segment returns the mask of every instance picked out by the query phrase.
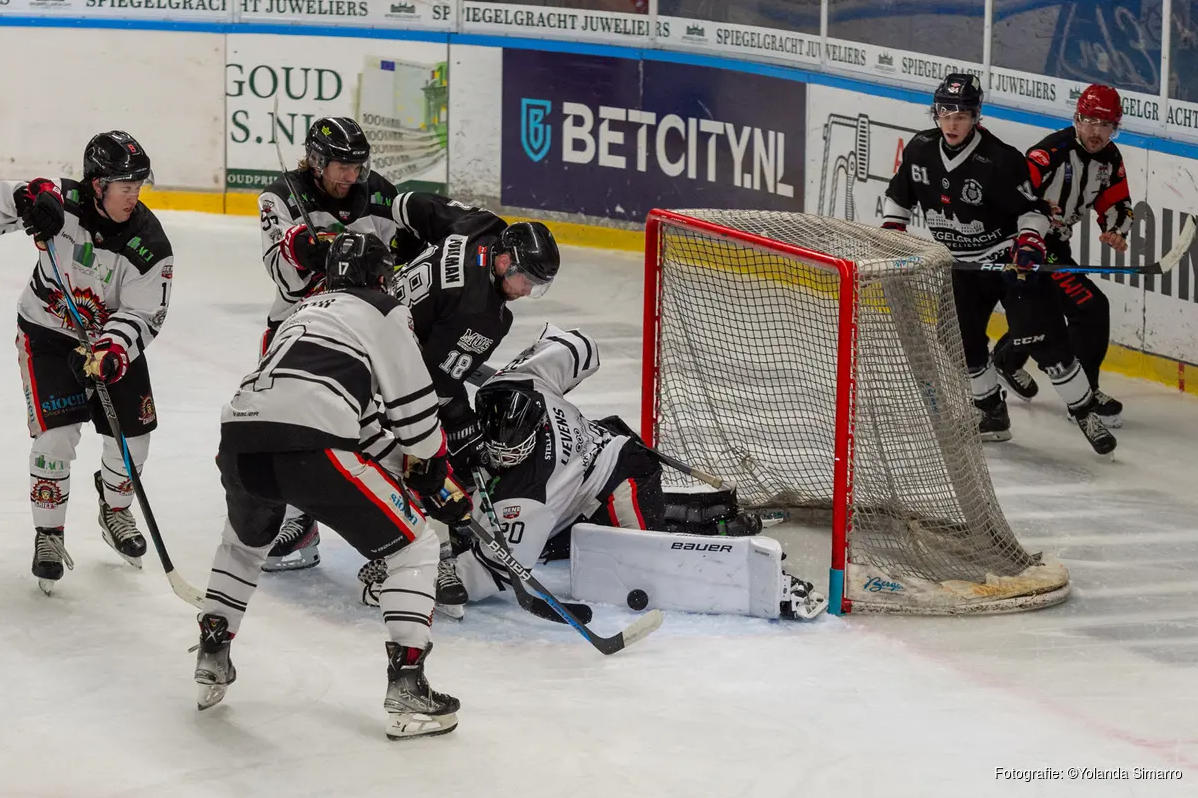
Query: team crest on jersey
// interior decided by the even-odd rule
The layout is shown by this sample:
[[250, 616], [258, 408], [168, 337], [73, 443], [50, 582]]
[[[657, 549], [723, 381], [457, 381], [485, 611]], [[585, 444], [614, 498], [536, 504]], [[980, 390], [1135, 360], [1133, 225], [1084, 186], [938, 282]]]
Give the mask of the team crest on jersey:
[[164, 322], [167, 315], [167, 308], [163, 307], [157, 311], [151, 316], [150, 321], [151, 326], [160, 329]]
[[161, 276], [165, 279], [173, 279], [173, 264], [166, 264], [161, 267]]
[[60, 506], [63, 502], [62, 492], [57, 480], [37, 479], [31, 490], [31, 500], [34, 505], [43, 509], [52, 509]]
[[518, 518], [521, 512], [521, 506], [517, 505], [504, 507], [503, 514], [503, 518], [506, 520], [510, 520]]
[[1110, 182], [1111, 172], [1111, 168], [1109, 164], [1099, 164], [1097, 168], [1097, 178], [1099, 182], [1104, 184]]
[[458, 341], [457, 346], [460, 350], [481, 354], [487, 351], [492, 344], [492, 339], [474, 331], [468, 328]]
[[[81, 288], [75, 287], [72, 292], [75, 305], [87, 328], [91, 329], [102, 326], [108, 320], [109, 312], [101, 298], [91, 288]], [[50, 292], [50, 298], [45, 307], [46, 311], [62, 319], [64, 328], [69, 328], [73, 327], [65, 296], [61, 290], [55, 289]]]
[[1031, 152], [1028, 157], [1036, 164], [1046, 167], [1050, 165], [1050, 156], [1044, 149], [1036, 149]]
[[153, 423], [156, 419], [156, 414], [155, 407], [152, 395], [148, 394], [143, 396], [139, 405], [139, 420], [144, 426]]
[[942, 177], [942, 186], [943, 190], [948, 191], [951, 185], [949, 179], [946, 177]]
[[982, 204], [983, 198], [982, 187], [977, 181], [971, 178], [966, 180], [962, 188], [961, 199], [966, 203], [977, 206]]

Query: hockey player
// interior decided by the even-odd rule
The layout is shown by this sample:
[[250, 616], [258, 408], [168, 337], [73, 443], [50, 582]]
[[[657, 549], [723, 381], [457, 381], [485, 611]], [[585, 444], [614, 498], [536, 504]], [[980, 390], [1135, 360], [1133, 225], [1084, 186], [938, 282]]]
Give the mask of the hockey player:
[[[296, 168], [264, 190], [259, 197], [263, 261], [278, 290], [268, 318], [262, 343], [264, 351], [272, 335], [300, 300], [323, 287], [322, 270], [330, 239], [344, 229], [371, 233], [390, 245], [400, 264], [419, 253], [426, 244], [407, 228], [405, 204], [398, 191], [386, 178], [370, 169], [371, 146], [363, 129], [350, 117], [316, 119], [306, 134], [304, 157]], [[291, 509], [264, 569], [273, 571], [314, 567], [319, 561], [319, 531], [314, 520]], [[443, 201], [436, 215], [423, 221], [424, 240], [437, 241], [449, 234], [452, 223], [476, 211], [468, 206]], [[317, 231], [308, 231], [296, 198], [292, 196], [289, 182], [297, 191]]]
[[[1128, 250], [1127, 237], [1135, 218], [1122, 156], [1113, 139], [1122, 118], [1120, 94], [1110, 86], [1090, 85], [1079, 98], [1072, 126], [1051, 134], [1028, 150], [1027, 156], [1032, 186], [1051, 208], [1051, 228], [1045, 239], [1048, 264], [1078, 265], [1072, 254], [1070, 239], [1074, 228], [1089, 208], [1094, 210], [1100, 229], [1099, 241], [1120, 253]], [[1121, 427], [1122, 404], [1099, 389], [1100, 370], [1110, 342], [1110, 307], [1107, 299], [1095, 281], [1083, 273], [1051, 272], [1068, 325], [1069, 339], [1087, 377], [1096, 400], [1096, 412], [1108, 427]], [[994, 362], [1000, 378], [1016, 396], [1029, 402], [1039, 391], [1034, 379], [1024, 368], [1028, 355], [1011, 347], [1009, 333], [996, 344]]]
[[[113, 439], [98, 397], [90, 386], [97, 379], [107, 385], [134, 468], [141, 472], [157, 420], [145, 350], [161, 330], [169, 307], [174, 259], [169, 240], [153, 213], [139, 201], [140, 188], [152, 182], [151, 160], [139, 143], [125, 131], [110, 131], [93, 136], [84, 149], [83, 180], [37, 178], [29, 182], [0, 182], [0, 233], [23, 228], [40, 243], [53, 240], [64, 285], [59, 284], [47, 253], [43, 253], [18, 303], [16, 344], [27, 406], [27, 425], [33, 441], [30, 456], [30, 490], [35, 536], [32, 572], [47, 595], [73, 562], [66, 550], [64, 532], [72, 466], [83, 424], [90, 419], [103, 437], [100, 470], [94, 473], [103, 539], [122, 557], [138, 568], [147, 547], [130, 507], [135, 497], [118, 442]], [[91, 348], [80, 346], [62, 291], [68, 290], [88, 326]]]
[[385, 575], [380, 598], [388, 639], [387, 736], [392, 739], [447, 733], [456, 727], [457, 699], [431, 690], [423, 672], [430, 645], [430, 630], [438, 539], [397, 478], [409, 462], [408, 487], [418, 492], [425, 510], [451, 524], [469, 514], [470, 502], [452, 479], [442, 430], [436, 416], [436, 396], [412, 333], [410, 312], [382, 289], [395, 264], [385, 245], [372, 235], [346, 231], [332, 240], [325, 269], [326, 292], [303, 300], [278, 331], [255, 371], [248, 375], [223, 412], [218, 460], [229, 515], [214, 560], [202, 615], [195, 681], [201, 685], [198, 704], [201, 710], [218, 703], [237, 676], [229, 652], [288, 504], [334, 528], [365, 557], [380, 562]]
[[[538, 558], [568, 556], [570, 528], [580, 521], [635, 530], [663, 530], [667, 524], [666, 501], [661, 485], [661, 465], [617, 417], [594, 423], [564, 397], [600, 367], [597, 342], [578, 330], [564, 331], [547, 323], [537, 341], [480, 388], [476, 400], [493, 477], [488, 488], [502, 532], [518, 561], [530, 568]], [[451, 561], [473, 602], [503, 591], [510, 578], [505, 568], [490, 558], [476, 542]], [[809, 618], [823, 609], [827, 602], [807, 583], [789, 576], [781, 599], [775, 594], [774, 612], [783, 598], [794, 612]], [[368, 602], [378, 591], [379, 565], [369, 562], [358, 575], [367, 586], [362, 597]], [[486, 526], [491, 523], [480, 503], [475, 519]], [[760, 530], [760, 522], [748, 534]]]
[[[548, 290], [560, 266], [560, 254], [550, 230], [538, 221], [510, 224], [486, 211], [480, 211], [455, 223], [454, 232], [427, 249], [396, 274], [391, 291], [411, 308], [417, 336], [441, 403], [439, 414], [449, 443], [451, 462], [467, 487], [472, 487], [472, 471], [487, 460], [480, 425], [467, 395], [465, 382], [504, 339], [513, 321], [507, 303], [525, 296], [540, 297]], [[468, 597], [452, 566], [451, 542], [446, 541], [438, 579], [437, 608], [451, 617], [461, 617]], [[424, 238], [430, 231], [429, 220], [437, 218], [446, 200], [435, 195], [415, 194], [408, 198], [406, 215], [412, 231]]]
[[995, 367], [989, 356], [988, 320], [997, 302], [1004, 302], [1014, 350], [1028, 352], [1048, 375], [1093, 449], [1102, 455], [1113, 451], [1117, 443], [1096, 412], [1098, 406], [1085, 374], [1071, 349], [1056, 291], [1050, 280], [1034, 271], [1045, 262], [1044, 238], [1049, 223], [1032, 189], [1027, 163], [1022, 154], [979, 125], [983, 94], [978, 78], [967, 74], [949, 74], [935, 91], [931, 112], [937, 126], [914, 136], [904, 150], [902, 163], [887, 188], [883, 227], [904, 231], [916, 204], [922, 206], [930, 233], [960, 261], [1012, 260], [1016, 268], [1003, 273], [955, 270], [952, 275], [955, 300], [974, 402], [982, 416], [978, 428], [984, 440], [1007, 440], [1011, 437], [1009, 417]]

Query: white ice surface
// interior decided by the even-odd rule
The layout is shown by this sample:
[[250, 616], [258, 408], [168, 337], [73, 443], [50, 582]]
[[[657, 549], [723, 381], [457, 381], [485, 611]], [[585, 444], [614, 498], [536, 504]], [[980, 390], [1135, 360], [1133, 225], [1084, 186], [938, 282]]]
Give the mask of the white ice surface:
[[[1076, 595], [1062, 607], [1025, 615], [963, 619], [825, 618], [809, 624], [669, 614], [661, 631], [625, 652], [605, 659], [569, 629], [535, 619], [499, 598], [472, 608], [463, 624], [437, 621], [429, 674], [434, 685], [461, 698], [460, 728], [448, 737], [390, 744], [383, 736], [384, 636], [374, 611], [357, 604], [357, 555], [333, 535], [325, 536], [323, 564], [309, 572], [264, 576], [233, 650], [240, 677], [222, 706], [199, 715], [194, 708], [194, 611], [171, 593], [151, 550], [140, 573], [123, 563], [100, 539], [90, 473], [98, 466], [98, 438], [88, 432], [80, 449], [66, 539], [77, 566], [47, 599], [29, 573], [32, 544], [23, 399], [13, 351], [0, 377], [0, 509], [7, 527], [0, 544], [0, 797], [221, 798], [228, 796], [520, 796], [712, 796], [1198, 796], [1198, 504], [1198, 402], [1154, 385], [1109, 376], [1104, 387], [1128, 405], [1116, 463], [1093, 457], [1053, 396], [1012, 410], [1016, 440], [987, 449], [1003, 507], [1026, 545], [1059, 553], [1072, 571]], [[223, 520], [223, 502], [214, 463], [220, 407], [252, 364], [272, 288], [259, 261], [257, 220], [163, 212], [177, 256], [172, 309], [163, 334], [149, 349], [161, 426], [154, 438], [144, 481], [172, 556], [185, 578], [202, 587]], [[587, 328], [603, 345], [604, 369], [575, 393], [583, 410], [639, 420], [641, 265], [635, 256], [566, 248], [563, 273], [546, 299], [516, 304], [517, 323], [495, 364], [518, 351], [544, 321]], [[1179, 768], [1182, 781], [1009, 781], [994, 777], [996, 768]], [[12, 311], [35, 258], [28, 237], [0, 237], [0, 306]], [[795, 561], [826, 583], [826, 534], [795, 530], [782, 536]], [[594, 626], [609, 635], [632, 619], [629, 610], [600, 606]], [[565, 592], [565, 570], [543, 568], [545, 581]]]

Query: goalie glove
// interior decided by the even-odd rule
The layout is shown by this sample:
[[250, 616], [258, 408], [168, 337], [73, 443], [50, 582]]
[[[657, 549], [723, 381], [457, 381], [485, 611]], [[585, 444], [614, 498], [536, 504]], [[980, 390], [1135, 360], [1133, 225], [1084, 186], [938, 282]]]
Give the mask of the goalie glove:
[[470, 497], [453, 476], [447, 455], [442, 454], [426, 460], [410, 460], [405, 475], [405, 483], [416, 495], [426, 514], [449, 526], [454, 526], [470, 516], [472, 505]]

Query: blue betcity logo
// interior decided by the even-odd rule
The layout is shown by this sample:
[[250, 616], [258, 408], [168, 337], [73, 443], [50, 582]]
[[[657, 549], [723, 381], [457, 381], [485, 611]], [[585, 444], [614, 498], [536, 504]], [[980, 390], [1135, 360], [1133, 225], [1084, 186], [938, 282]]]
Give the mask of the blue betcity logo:
[[87, 405], [87, 399], [85, 394], [81, 392], [60, 397], [52, 395], [41, 402], [41, 409], [43, 416], [48, 416], [69, 411], [75, 408]]
[[552, 101], [524, 97], [521, 101], [521, 144], [526, 155], [534, 162], [541, 162], [549, 152], [552, 141], [552, 129], [546, 120], [552, 110]]

